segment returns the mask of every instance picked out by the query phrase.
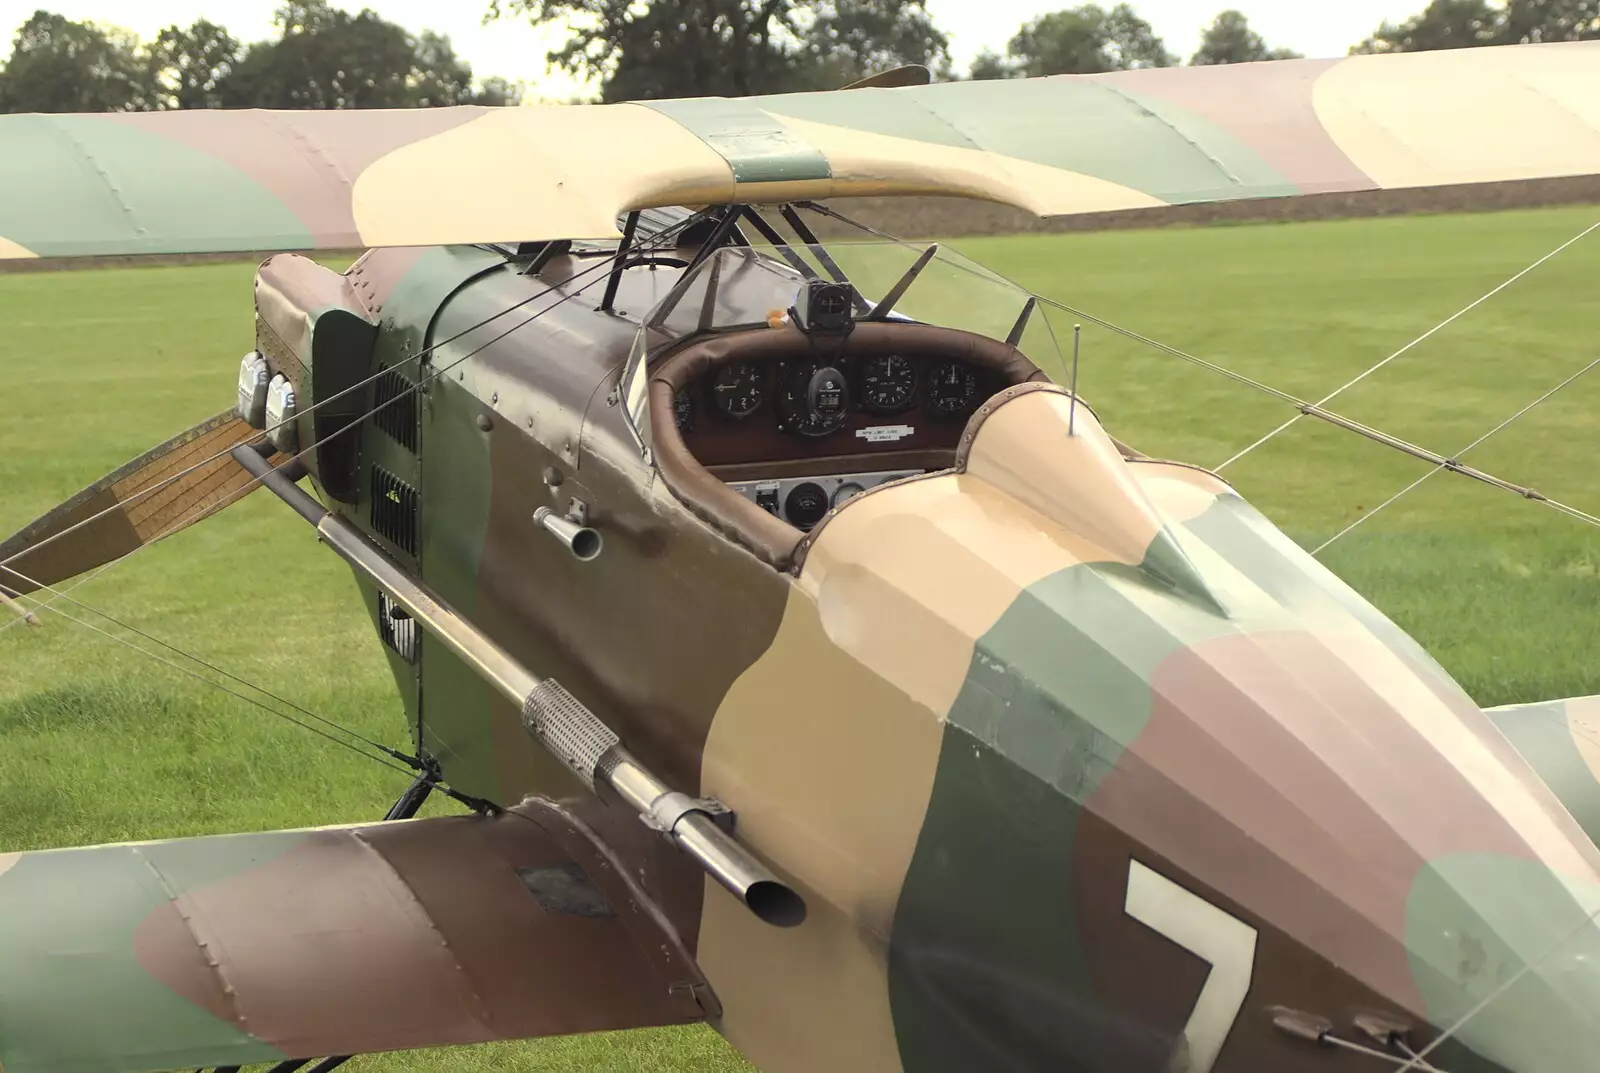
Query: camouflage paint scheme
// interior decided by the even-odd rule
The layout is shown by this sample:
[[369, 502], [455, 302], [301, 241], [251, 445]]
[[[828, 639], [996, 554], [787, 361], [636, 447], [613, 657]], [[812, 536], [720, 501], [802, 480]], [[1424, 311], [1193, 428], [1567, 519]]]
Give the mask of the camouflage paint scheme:
[[7, 1071], [147, 1069], [259, 1063], [400, 1046], [424, 1046], [699, 1020], [705, 1014], [694, 995], [704, 982], [685, 951], [661, 926], [631, 882], [575, 816], [549, 802], [532, 801], [495, 819], [453, 818], [48, 851], [0, 856], [0, 900], [36, 909], [4, 916], [0, 997], [7, 1018], [2, 1055]]
[[[0, 942], [0, 1063], [11, 1073], [218, 1065], [706, 1018], [766, 1072], [1018, 1070], [1365, 1073], [1384, 1060], [1318, 1045], [1274, 1026], [1286, 1018], [1356, 1040], [1362, 1014], [1406, 1027], [1416, 1047], [1474, 1013], [1429, 1061], [1440, 1069], [1557, 1073], [1590, 1069], [1600, 1007], [1600, 864], [1588, 754], [1556, 716], [1480, 711], [1420, 647], [1208, 472], [1127, 454], [1061, 389], [1034, 385], [997, 394], [976, 412], [947, 467], [858, 496], [806, 537], [792, 569], [776, 569], [699, 519], [635, 444], [616, 389], [641, 316], [672, 283], [672, 273], [625, 272], [614, 313], [594, 309], [594, 256], [566, 253], [534, 270], [488, 249], [373, 251], [341, 277], [293, 255], [264, 264], [256, 289], [260, 350], [311, 397], [435, 345], [409, 448], [394, 427], [368, 420], [351, 442], [307, 459], [327, 501], [527, 665], [562, 682], [671, 785], [720, 797], [738, 812], [740, 838], [804, 893], [811, 913], [799, 929], [767, 928], [616, 802], [588, 797], [525, 735], [515, 712], [426, 637], [416, 661], [389, 653], [419, 745], [454, 787], [516, 809], [509, 815], [20, 854], [0, 862], [0, 901], [13, 925]], [[533, 510], [583, 499], [607, 542], [602, 559], [579, 564], [532, 523]], [[375, 464], [419, 490], [419, 534], [401, 541], [373, 526]], [[550, 908], [524, 868], [604, 893], [614, 919]], [[1526, 74], [1559, 91], [1600, 52], [1563, 47]], [[538, 321], [510, 335], [481, 319], [521, 301]], [[697, 102], [640, 110], [716, 119], [724, 105]], [[349, 986], [325, 994], [287, 984], [324, 977]], [[1265, 75], [1222, 73], [1218, 92]]]
[[[719, 796], [738, 810], [742, 838], [803, 889], [812, 915], [795, 931], [767, 928], [614, 805], [573, 802], [710, 985], [696, 1008], [768, 1073], [819, 1069], [1366, 1070], [1372, 1059], [1316, 1047], [1273, 1028], [1271, 1011], [1285, 1006], [1348, 1028], [1356, 1012], [1379, 1010], [1429, 1039], [1530, 963], [1537, 966], [1437, 1058], [1442, 1069], [1579, 1070], [1596, 1042], [1580, 960], [1539, 961], [1561, 939], [1580, 951], [1594, 929], [1573, 933], [1600, 904], [1600, 852], [1494, 727], [1419, 647], [1207, 472], [1123, 455], [1084, 405], [1067, 437], [1069, 396], [1055, 388], [1002, 393], [978, 411], [951, 469], [875, 491], [837, 511], [805, 541], [799, 569], [781, 573], [712, 533], [662, 487], [606, 402], [636, 323], [570, 300], [429, 386], [421, 416], [425, 537], [415, 558], [392, 552], [530, 665], [557, 676], [671, 781]], [[291, 1001], [275, 1034], [255, 1036], [239, 1012], [141, 1020], [152, 1035], [53, 1036], [48, 1021], [0, 1036], [0, 1062], [16, 1070], [156, 1068], [154, 1054], [202, 1064], [346, 1050], [401, 1047], [547, 1030], [512, 1020], [465, 1026], [378, 1017], [342, 1034]], [[371, 253], [345, 279], [383, 329], [374, 350], [438, 341], [545, 284], [481, 250]], [[420, 746], [439, 758], [451, 784], [501, 802], [571, 789], [502, 707], [438, 649], [398, 674], [420, 677]], [[0, 996], [4, 1024], [21, 1026], [58, 941], [110, 955], [124, 947], [131, 894], [95, 909], [66, 904], [57, 931], [35, 925]], [[260, 866], [280, 835], [174, 842], [202, 874], [160, 870], [179, 907]], [[533, 507], [583, 496], [609, 543], [603, 560], [580, 565], [530, 524]], [[103, 973], [100, 1009], [173, 1002], [167, 978]], [[263, 915], [216, 959], [223, 978], [252, 971], [262, 943], [280, 944]], [[112, 848], [20, 855], [19, 877], [58, 860], [110, 868], [130, 851]], [[172, 927], [147, 957], [192, 959], [204, 929]], [[293, 275], [327, 272], [292, 256], [263, 267], [262, 287], [293, 292]], [[659, 1023], [608, 996], [592, 1010], [598, 1024]], [[626, 278], [618, 308], [647, 309], [665, 283]], [[416, 917], [375, 926], [390, 942], [415, 943]], [[471, 332], [432, 355], [440, 367], [477, 343]], [[243, 885], [216, 895], [217, 913], [236, 910]], [[616, 986], [638, 967], [615, 960], [604, 975]], [[1161, 916], [1186, 905], [1192, 935]], [[478, 903], [459, 882], [445, 882], [443, 896]], [[339, 507], [366, 527], [370, 502]]]
[[1487, 711], [1494, 723], [1525, 757], [1594, 842], [1600, 845], [1600, 697], [1586, 697], [1501, 707]]
[[[990, 199], [1048, 216], [1223, 200], [1600, 174], [1600, 43], [1586, 42], [1046, 78], [844, 90], [828, 93], [598, 105], [343, 112], [198, 111], [98, 116], [0, 116], [0, 258], [451, 244], [613, 236], [616, 216], [628, 209], [680, 204], [767, 203], [850, 195], [947, 194]], [[470, 197], [440, 197], [464, 176], [480, 177]]]

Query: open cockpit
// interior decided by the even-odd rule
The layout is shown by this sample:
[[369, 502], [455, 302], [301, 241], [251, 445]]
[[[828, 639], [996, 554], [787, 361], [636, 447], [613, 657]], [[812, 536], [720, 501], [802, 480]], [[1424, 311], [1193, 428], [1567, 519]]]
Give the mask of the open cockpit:
[[802, 228], [800, 245], [733, 243], [699, 251], [687, 268], [658, 276], [656, 301], [643, 318], [618, 387], [631, 428], [672, 492], [705, 519], [772, 562], [784, 562], [804, 535], [855, 496], [891, 482], [953, 468], [974, 418], [995, 395], [1023, 384], [1067, 379], [1055, 328], [1027, 291], [940, 246], [884, 240], [824, 243]]

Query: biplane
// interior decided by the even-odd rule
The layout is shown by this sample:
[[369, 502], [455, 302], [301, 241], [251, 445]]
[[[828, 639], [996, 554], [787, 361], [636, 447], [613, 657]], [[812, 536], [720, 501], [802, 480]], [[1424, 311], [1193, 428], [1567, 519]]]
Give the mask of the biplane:
[[[843, 195], [957, 195], [1014, 205], [1041, 216], [1600, 174], [1600, 45], [1593, 42], [945, 85], [901, 74], [841, 92], [570, 107], [321, 113], [228, 112], [0, 117], [0, 258], [258, 251], [254, 351], [217, 358], [219, 413], [120, 468], [0, 544], [0, 586], [20, 606], [44, 611], [82, 577], [266, 488], [352, 568], [410, 722], [412, 786], [380, 822], [0, 856], [0, 1062], [8, 1073], [262, 1067], [325, 1071], [361, 1053], [693, 1022], [709, 1022], [766, 1073], [1072, 1070], [1099, 1073], [1564, 1073], [1593, 1069], [1600, 1049], [1600, 768], [1590, 699], [1484, 713], [1420, 646], [1209, 471], [1121, 443], [1073, 388], [1070, 350], [1025, 289], [937, 244], [823, 241], [816, 229]], [[1286, 410], [1349, 428], [1483, 482], [1500, 479], [1285, 395]], [[415, 818], [432, 792], [451, 794], [470, 814]], [[341, 274], [303, 253], [368, 248]]]

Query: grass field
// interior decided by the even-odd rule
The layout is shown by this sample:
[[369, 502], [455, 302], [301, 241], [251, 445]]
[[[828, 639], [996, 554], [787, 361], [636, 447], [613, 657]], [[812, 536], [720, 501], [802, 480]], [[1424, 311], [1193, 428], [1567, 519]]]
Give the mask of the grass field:
[[[1035, 290], [1298, 395], [1317, 398], [1391, 353], [1600, 218], [1595, 207], [1486, 215], [965, 240], [956, 247]], [[402, 787], [404, 778], [246, 705], [226, 698], [54, 616], [44, 629], [0, 631], [0, 850], [335, 822], [379, 815]], [[0, 531], [9, 532], [135, 454], [231, 403], [237, 356], [251, 347], [250, 264], [0, 276]], [[1553, 511], [1444, 474], [1332, 547], [1324, 559], [1421, 640], [1483, 704], [1600, 692], [1600, 533]], [[382, 742], [405, 744], [400, 710], [347, 570], [274, 500], [259, 496], [146, 552], [77, 591], [87, 602]], [[1600, 354], [1600, 233], [1587, 239], [1330, 404], [1337, 411], [1446, 453], [1455, 452]], [[1081, 388], [1113, 433], [1147, 452], [1214, 466], [1290, 415], [1283, 404], [1100, 329], [1085, 328]], [[1424, 464], [1308, 419], [1233, 467], [1226, 474], [1288, 532], [1313, 546], [1427, 470]], [[1600, 370], [1471, 453], [1471, 463], [1600, 513]], [[638, 1033], [355, 1062], [351, 1069], [692, 1071], [748, 1068], [708, 1031]]]

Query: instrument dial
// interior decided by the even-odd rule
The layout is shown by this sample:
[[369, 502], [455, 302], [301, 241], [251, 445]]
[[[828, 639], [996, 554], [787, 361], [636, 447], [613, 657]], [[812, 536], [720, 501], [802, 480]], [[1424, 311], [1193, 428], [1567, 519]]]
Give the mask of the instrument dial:
[[929, 411], [941, 417], [957, 417], [969, 412], [975, 404], [977, 393], [977, 377], [974, 371], [960, 362], [950, 361], [936, 366], [931, 370], [925, 390], [924, 404]]
[[904, 410], [914, 399], [917, 381], [916, 368], [908, 358], [900, 355], [882, 355], [870, 359], [864, 364], [861, 380], [863, 406], [875, 412], [887, 414]]
[[793, 487], [785, 498], [784, 510], [787, 520], [797, 528], [808, 531], [826, 516], [831, 506], [828, 494], [821, 486], [813, 482], [806, 482]]
[[798, 365], [784, 373], [776, 402], [780, 417], [780, 427], [787, 431], [810, 437], [822, 437], [837, 431], [848, 422], [850, 407], [848, 384], [845, 376], [838, 368], [814, 363]]
[[692, 395], [686, 390], [678, 392], [674, 401], [674, 417], [677, 428], [680, 433], [694, 431], [694, 411]]
[[840, 507], [865, 491], [864, 485], [854, 482], [843, 483], [834, 491], [831, 502], [833, 507]]
[[717, 372], [712, 382], [712, 396], [717, 410], [728, 417], [736, 419], [747, 417], [760, 408], [766, 394], [765, 379], [762, 368], [753, 362], [743, 361], [723, 366]]

